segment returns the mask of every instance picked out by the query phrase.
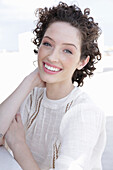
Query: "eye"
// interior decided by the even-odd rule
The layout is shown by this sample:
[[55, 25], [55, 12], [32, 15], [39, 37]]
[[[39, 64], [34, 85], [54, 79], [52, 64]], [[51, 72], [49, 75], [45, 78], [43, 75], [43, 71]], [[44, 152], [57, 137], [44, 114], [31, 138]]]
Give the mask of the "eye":
[[43, 45], [46, 46], [50, 46], [51, 48], [51, 44], [47, 42], [44, 42]]
[[73, 54], [72, 53], [70, 50], [66, 49], [65, 48], [64, 52], [69, 54]]

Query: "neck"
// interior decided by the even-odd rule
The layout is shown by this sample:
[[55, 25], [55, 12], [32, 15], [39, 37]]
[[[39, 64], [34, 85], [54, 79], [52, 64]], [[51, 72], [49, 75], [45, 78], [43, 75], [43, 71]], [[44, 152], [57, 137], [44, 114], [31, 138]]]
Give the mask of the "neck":
[[72, 84], [67, 84], [65, 87], [63, 83], [63, 86], [62, 84], [58, 85], [60, 84], [46, 84], [46, 89], [47, 89], [46, 93], [48, 94], [46, 94], [49, 99], [56, 100], [66, 97], [74, 88], [74, 85]]

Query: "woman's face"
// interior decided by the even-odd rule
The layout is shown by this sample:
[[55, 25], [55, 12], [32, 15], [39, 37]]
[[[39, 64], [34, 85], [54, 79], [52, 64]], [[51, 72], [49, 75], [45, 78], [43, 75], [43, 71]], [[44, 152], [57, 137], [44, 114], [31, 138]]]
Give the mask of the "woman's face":
[[81, 35], [79, 31], [79, 30], [72, 26], [68, 23], [64, 22], [53, 22], [48, 28], [45, 33], [39, 48], [38, 57], [38, 64], [40, 76], [43, 81], [49, 83], [63, 83], [65, 86], [65, 83], [69, 82], [72, 84], [71, 78], [76, 68], [79, 68], [81, 64], [80, 58], [81, 52]]

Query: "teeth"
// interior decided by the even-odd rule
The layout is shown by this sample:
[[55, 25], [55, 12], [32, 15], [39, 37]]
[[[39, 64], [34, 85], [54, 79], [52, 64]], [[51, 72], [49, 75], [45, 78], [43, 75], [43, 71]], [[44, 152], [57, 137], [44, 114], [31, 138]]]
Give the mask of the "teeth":
[[48, 66], [49, 65], [45, 64], [45, 68], [47, 68], [47, 69], [52, 71], [56, 71], [56, 72], [60, 70], [60, 69]]

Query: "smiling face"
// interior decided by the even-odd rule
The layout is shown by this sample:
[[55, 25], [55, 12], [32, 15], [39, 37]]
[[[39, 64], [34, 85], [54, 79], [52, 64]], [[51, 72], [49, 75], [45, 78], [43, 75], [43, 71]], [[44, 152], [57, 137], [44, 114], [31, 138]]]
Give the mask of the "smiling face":
[[64, 22], [53, 22], [48, 28], [45, 33], [39, 48], [38, 55], [38, 64], [40, 76], [43, 81], [47, 83], [63, 83], [64, 86], [67, 83], [72, 85], [72, 81], [71, 79], [74, 72], [76, 68], [80, 69], [79, 68], [81, 64], [80, 58], [81, 52], [81, 35], [78, 29], [72, 26], [68, 23]]

